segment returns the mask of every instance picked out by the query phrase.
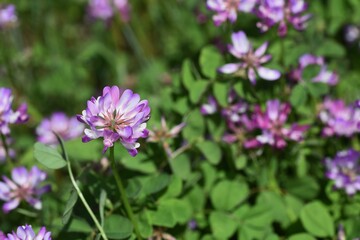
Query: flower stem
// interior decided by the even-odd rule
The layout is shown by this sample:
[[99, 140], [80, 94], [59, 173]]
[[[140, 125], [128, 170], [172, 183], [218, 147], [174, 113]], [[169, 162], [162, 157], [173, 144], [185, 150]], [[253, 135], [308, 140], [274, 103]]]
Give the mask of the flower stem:
[[6, 138], [4, 134], [1, 134], [1, 138], [2, 144], [4, 148], [5, 152], [5, 156], [6, 160], [11, 168], [13, 167], [13, 163], [10, 157], [9, 150], [6, 140]]
[[75, 180], [71, 169], [71, 165], [69, 160], [68, 159], [67, 164], [68, 170], [71, 181], [79, 197], [83, 203], [86, 209], [95, 223], [95, 224], [99, 230], [101, 235], [104, 240], [108, 240], [108, 239], [104, 231], [104, 230], [97, 219], [95, 215], [88, 204], [80, 189]]
[[130, 205], [124, 188], [120, 177], [117, 171], [116, 170], [116, 165], [114, 155], [114, 146], [110, 148], [110, 159], [112, 171], [114, 175], [120, 194], [120, 196], [124, 205], [126, 211], [134, 227], [135, 233], [137, 237], [138, 240], [140, 240], [142, 239], [138, 228], [137, 222], [135, 219], [134, 214]]

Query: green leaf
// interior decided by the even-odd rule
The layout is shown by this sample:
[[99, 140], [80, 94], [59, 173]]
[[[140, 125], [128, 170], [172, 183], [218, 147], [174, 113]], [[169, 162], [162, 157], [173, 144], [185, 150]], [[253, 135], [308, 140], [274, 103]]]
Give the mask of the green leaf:
[[143, 186], [143, 190], [146, 195], [150, 195], [158, 192], [162, 190], [167, 187], [170, 181], [170, 176], [167, 174], [163, 173], [156, 176], [153, 176], [147, 179]]
[[322, 41], [320, 46], [319, 47], [316, 52], [316, 55], [327, 57], [344, 57], [346, 53], [346, 52], [343, 46], [335, 41], [336, 40], [329, 39], [328, 40]]
[[213, 93], [218, 103], [223, 107], [229, 106], [228, 105], [228, 99], [229, 87], [227, 83], [221, 83], [216, 82], [213, 86]]
[[196, 104], [197, 103], [199, 102], [202, 96], [205, 92], [207, 88], [208, 84], [208, 81], [202, 80], [198, 80], [193, 83], [191, 89], [189, 90], [190, 92], [190, 98], [191, 102]]
[[315, 236], [320, 237], [330, 237], [334, 236], [334, 223], [329, 213], [322, 203], [318, 202], [319, 201], [315, 201], [310, 203], [309, 203], [303, 207], [300, 213], [300, 218], [302, 223], [304, 227], [307, 231]]
[[186, 138], [189, 142], [193, 142], [199, 138], [202, 137], [205, 130], [205, 126], [204, 119], [199, 110], [200, 109], [196, 109], [189, 113], [189, 116], [187, 120], [186, 121], [187, 125], [186, 128], [184, 128], [182, 132], [185, 139]]
[[192, 87], [195, 81], [195, 79], [192, 73], [192, 64], [190, 60], [188, 59], [187, 59], [183, 62], [181, 72], [182, 79], [182, 82], [187, 90], [191, 90]]
[[148, 174], [156, 172], [156, 167], [153, 161], [146, 155], [142, 153], [139, 153], [136, 157], [132, 157], [127, 153], [125, 148], [123, 148], [119, 151], [121, 151], [124, 153], [118, 155], [124, 156], [121, 160], [122, 163], [126, 168]]
[[162, 201], [161, 201], [160, 205], [166, 207], [172, 211], [172, 214], [176, 222], [182, 224], [186, 223], [191, 219], [192, 213], [192, 209], [189, 203], [185, 201], [177, 199], [167, 199]]
[[109, 216], [109, 217], [105, 219], [104, 230], [107, 236], [111, 239], [123, 239], [127, 238], [131, 235], [133, 231], [133, 227], [130, 221], [126, 218], [120, 215], [114, 214]]
[[134, 178], [129, 180], [126, 189], [126, 194], [128, 198], [132, 198], [132, 199], [136, 198], [139, 194], [142, 188], [141, 182], [138, 179]]
[[72, 214], [73, 208], [75, 205], [77, 201], [78, 197], [78, 195], [75, 189], [73, 188], [72, 187], [70, 194], [70, 196], [66, 204], [64, 212], [62, 218], [62, 222], [65, 226], [69, 220]]
[[217, 69], [222, 65], [223, 61], [222, 56], [215, 47], [211, 46], [208, 46], [203, 48], [200, 54], [200, 58], [199, 60], [201, 69], [203, 74], [208, 77], [212, 79], [216, 78]]
[[93, 231], [93, 229], [91, 227], [85, 220], [77, 218], [72, 218], [71, 222], [68, 229], [69, 232], [74, 232], [89, 233]]
[[329, 92], [330, 88], [327, 84], [323, 83], [309, 83], [307, 86], [311, 95], [316, 98], [320, 97], [321, 96], [325, 95]]
[[302, 79], [303, 79], [308, 82], [309, 82], [315, 77], [318, 75], [321, 69], [322, 68], [318, 65], [310, 65], [308, 66], [303, 70], [302, 75]]
[[301, 178], [291, 179], [285, 182], [285, 187], [289, 193], [300, 198], [300, 199], [309, 200], [315, 198], [318, 194], [320, 188], [317, 182], [314, 178], [306, 176]]
[[59, 169], [63, 167], [67, 164], [66, 162], [58, 151], [54, 148], [48, 146], [38, 142], [34, 144], [34, 156], [36, 160], [43, 164], [45, 166], [51, 169]]
[[170, 166], [172, 170], [173, 173], [182, 179], [184, 179], [184, 180], [188, 178], [191, 172], [191, 166], [189, 157], [185, 154], [181, 154], [172, 159], [170, 159]]
[[153, 228], [151, 224], [150, 218], [148, 212], [149, 211], [144, 210], [140, 212], [139, 215], [135, 216], [137, 217], [138, 224], [139, 226], [139, 230], [142, 237], [147, 239], [148, 238], [153, 234]]
[[202, 153], [211, 164], [216, 165], [220, 162], [222, 154], [219, 145], [211, 141], [206, 141], [199, 143], [197, 146], [200, 150]]
[[105, 203], [107, 198], [107, 194], [105, 190], [102, 189], [100, 194], [99, 203], [99, 210], [100, 218], [101, 222], [100, 220], [102, 227], [104, 224], [104, 211]]
[[156, 225], [159, 226], [172, 228], [173, 227], [176, 225], [176, 221], [174, 218], [171, 207], [166, 205], [158, 205], [160, 206], [156, 210], [149, 211], [149, 215], [152, 223], [152, 225]]
[[314, 237], [306, 233], [300, 233], [290, 236], [288, 240], [317, 240]]
[[210, 195], [213, 206], [218, 210], [223, 210], [228, 211], [232, 209], [243, 201], [248, 197], [249, 191], [248, 187], [245, 182], [235, 181], [223, 180], [216, 185], [211, 192], [211, 195]]
[[227, 214], [222, 212], [220, 212], [214, 211], [216, 212], [211, 212], [210, 217], [210, 226], [214, 236], [218, 239], [228, 239], [234, 234], [236, 230], [238, 225], [237, 221]]
[[307, 98], [307, 90], [303, 84], [297, 84], [293, 89], [290, 96], [290, 102], [292, 106], [297, 107], [301, 106], [302, 105], [306, 102]]

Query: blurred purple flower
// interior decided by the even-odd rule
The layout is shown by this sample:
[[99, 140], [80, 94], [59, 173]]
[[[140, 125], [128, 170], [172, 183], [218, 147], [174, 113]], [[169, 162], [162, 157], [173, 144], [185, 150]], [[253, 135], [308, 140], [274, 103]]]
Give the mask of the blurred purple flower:
[[129, 21], [130, 17], [130, 8], [128, 2], [128, 0], [90, 0], [89, 2], [88, 9], [89, 15], [94, 18], [100, 19], [106, 21], [110, 20], [112, 18], [116, 15], [116, 11], [119, 12], [121, 19], [125, 22]]
[[317, 65], [321, 68], [319, 72], [316, 76], [311, 79], [312, 82], [321, 82], [325, 83], [329, 85], [335, 85], [338, 83], [338, 79], [339, 79], [338, 75], [334, 72], [327, 70], [327, 66], [323, 57], [319, 57], [309, 54], [303, 54], [299, 59], [299, 63], [298, 67], [290, 72], [289, 77], [293, 80], [297, 82], [301, 82], [304, 81], [303, 77], [303, 73], [306, 68], [307, 67], [311, 65]]
[[351, 44], [359, 40], [360, 38], [360, 28], [358, 26], [354, 25], [347, 25], [344, 29], [344, 38], [346, 42]]
[[45, 118], [36, 129], [36, 133], [38, 137], [38, 141], [50, 145], [57, 145], [58, 143], [57, 139], [54, 132], [60, 136], [64, 140], [70, 140], [80, 136], [84, 129], [84, 125], [78, 121], [76, 117], [67, 117], [65, 113], [59, 112], [51, 114], [50, 118]]
[[356, 133], [360, 132], [359, 128], [360, 120], [360, 110], [355, 104], [347, 106], [342, 100], [333, 100], [329, 98], [326, 98], [323, 103], [320, 111], [319, 116], [320, 120], [326, 125], [322, 131], [323, 136], [327, 137], [335, 135], [340, 136], [344, 136], [349, 137]]
[[0, 88], [0, 133], [6, 135], [10, 134], [9, 124], [18, 123], [23, 123], [27, 121], [29, 117], [27, 113], [27, 106], [26, 104], [22, 104], [18, 109], [19, 110], [13, 111], [11, 108], [13, 97], [11, 89], [5, 88]]
[[221, 24], [227, 20], [228, 20], [232, 23], [236, 22], [237, 17], [237, 13], [238, 11], [243, 12], [251, 12], [253, 9], [258, 0], [207, 0], [207, 5], [208, 9], [209, 9], [216, 12], [216, 13], [213, 17], [214, 24], [217, 26], [221, 25]]
[[103, 89], [103, 95], [96, 98], [92, 97], [87, 103], [87, 109], [82, 111], [82, 115], [78, 115], [78, 120], [88, 125], [91, 129], [85, 129], [84, 133], [83, 142], [87, 142], [102, 137], [103, 139], [104, 147], [103, 151], [105, 152], [108, 148], [113, 146], [114, 142], [119, 140], [132, 156], [136, 156], [138, 152], [137, 149], [141, 144], [137, 143], [138, 138], [146, 138], [149, 132], [146, 128], [146, 123], [150, 117], [150, 108], [147, 100], [140, 101], [140, 96], [128, 89], [124, 90], [120, 89], [116, 86], [110, 87], [108, 86]]
[[327, 171], [326, 173], [326, 177], [334, 181], [334, 187], [337, 189], [344, 189], [348, 195], [352, 195], [356, 193], [356, 192], [360, 190], [360, 167], [359, 163], [360, 153], [352, 149], [338, 152], [333, 159], [327, 158], [325, 160], [325, 166]]
[[161, 119], [161, 129], [155, 129], [151, 131], [150, 129], [149, 134], [149, 136], [147, 140], [149, 142], [154, 142], [165, 141], [169, 139], [174, 138], [178, 135], [185, 126], [186, 125], [185, 123], [181, 123], [175, 126], [169, 130], [167, 126], [166, 120], [163, 116]]
[[292, 124], [290, 128], [285, 126], [289, 114], [291, 110], [290, 104], [286, 103], [280, 103], [280, 101], [276, 99], [267, 101], [266, 108], [265, 112], [262, 111], [259, 105], [256, 105], [251, 119], [254, 121], [255, 129], [260, 129], [262, 132], [254, 138], [248, 140], [243, 144], [247, 148], [255, 148], [260, 147], [267, 144], [274, 147], [279, 149], [283, 148], [287, 145], [286, 140], [290, 140], [298, 142], [303, 140], [303, 136], [309, 127], [305, 125]]
[[266, 68], [261, 65], [268, 62], [271, 60], [271, 55], [265, 53], [268, 47], [268, 42], [261, 45], [258, 49], [254, 51], [253, 48], [246, 35], [243, 31], [241, 31], [232, 34], [232, 46], [231, 43], [228, 47], [231, 54], [242, 61], [239, 63], [233, 63], [227, 64], [219, 68], [219, 72], [226, 74], [233, 74], [239, 72], [241, 70], [245, 71], [248, 78], [252, 84], [256, 84], [256, 73], [263, 79], [271, 81], [276, 80], [280, 78], [281, 74], [278, 70], [274, 70]]
[[257, 27], [263, 32], [265, 32], [278, 23], [278, 35], [282, 37], [287, 36], [288, 28], [287, 24], [291, 24], [296, 30], [305, 30], [307, 22], [312, 15], [309, 14], [302, 15], [307, 9], [307, 3], [303, 0], [260, 0], [260, 4], [256, 12], [260, 20], [261, 21], [257, 23]]
[[2, 176], [4, 182], [0, 181], [0, 199], [6, 202], [2, 208], [5, 213], [7, 213], [14, 209], [19, 205], [21, 200], [25, 200], [36, 209], [42, 209], [42, 204], [39, 198], [44, 193], [50, 191], [50, 186], [48, 185], [40, 187], [39, 185], [45, 180], [47, 175], [35, 166], [29, 171], [24, 167], [18, 167], [13, 169], [11, 175], [12, 180], [5, 176]]
[[6, 235], [2, 233], [2, 235], [0, 232], [0, 240], [51, 240], [51, 232], [47, 232], [46, 228], [45, 227], [41, 227], [40, 231], [36, 235], [31, 225], [27, 225], [27, 224], [24, 226], [20, 226], [18, 227], [16, 232], [13, 231], [13, 232]]
[[15, 24], [17, 23], [17, 19], [15, 6], [13, 4], [9, 4], [9, 5], [0, 6], [0, 28], [4, 28]]

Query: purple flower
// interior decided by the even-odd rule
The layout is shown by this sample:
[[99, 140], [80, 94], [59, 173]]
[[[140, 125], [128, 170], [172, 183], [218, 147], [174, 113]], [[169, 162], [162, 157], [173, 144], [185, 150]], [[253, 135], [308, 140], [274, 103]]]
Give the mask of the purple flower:
[[54, 132], [65, 140], [70, 140], [75, 138], [81, 135], [84, 129], [84, 125], [78, 121], [76, 117], [70, 117], [72, 118], [67, 117], [65, 113], [59, 112], [51, 114], [50, 118], [44, 119], [37, 128], [36, 132], [38, 136], [38, 141], [47, 144], [52, 145], [56, 145], [58, 142]]
[[91, 17], [107, 21], [111, 19], [117, 14], [116, 11], [119, 12], [121, 19], [125, 22], [129, 21], [130, 17], [130, 8], [127, 0], [91, 0], [89, 1], [88, 10], [89, 14]]
[[42, 187], [38, 186], [45, 180], [47, 175], [35, 166], [29, 171], [24, 167], [18, 167], [13, 169], [11, 175], [12, 180], [5, 176], [2, 176], [4, 182], [0, 181], [0, 199], [6, 202], [2, 208], [5, 213], [7, 213], [15, 208], [19, 205], [21, 200], [25, 200], [36, 209], [42, 209], [42, 204], [39, 198], [44, 193], [50, 190], [50, 186], [48, 185]]
[[325, 158], [325, 166], [327, 171], [326, 173], [326, 177], [334, 181], [334, 187], [337, 189], [344, 189], [348, 195], [352, 195], [356, 193], [356, 192], [360, 190], [360, 167], [359, 163], [360, 153], [352, 149], [338, 152], [334, 158], [335, 159]]
[[11, 89], [5, 88], [0, 88], [0, 133], [6, 135], [10, 134], [9, 124], [18, 123], [23, 123], [27, 121], [29, 116], [28, 117], [27, 110], [27, 106], [26, 104], [22, 104], [18, 109], [19, 110], [13, 111], [11, 108], [13, 97]]
[[344, 38], [346, 42], [351, 44], [359, 40], [360, 36], [360, 28], [358, 26], [354, 25], [347, 25], [344, 29]]
[[305, 125], [292, 124], [290, 127], [285, 126], [286, 123], [291, 110], [290, 104], [286, 103], [282, 103], [278, 100], [269, 100], [266, 105], [266, 109], [264, 113], [261, 109], [260, 106], [256, 105], [253, 113], [252, 120], [254, 121], [255, 129], [260, 129], [261, 133], [254, 138], [248, 140], [243, 144], [247, 148], [256, 148], [266, 144], [274, 147], [280, 149], [284, 148], [287, 145], [286, 140], [290, 140], [298, 142], [303, 140], [303, 136], [309, 127]]
[[15, 10], [16, 10], [14, 5], [12, 4], [8, 4], [10, 5], [1, 6], [0, 9], [0, 28], [6, 28], [4, 27], [10, 26], [16, 24], [17, 20], [17, 18]]
[[106, 86], [103, 90], [103, 95], [96, 98], [92, 97], [87, 103], [87, 109], [82, 112], [82, 115], [78, 115], [78, 120], [88, 125], [91, 129], [85, 129], [84, 133], [83, 142], [87, 142], [102, 137], [103, 139], [104, 147], [103, 151], [105, 152], [108, 148], [113, 146], [114, 142], [119, 140], [132, 156], [137, 155], [137, 148], [141, 145], [137, 142], [138, 138], [146, 138], [149, 132], [146, 128], [146, 123], [150, 117], [150, 108], [147, 100], [140, 100], [140, 96], [128, 89], [124, 90], [120, 89], [116, 86], [110, 87]]
[[16, 232], [13, 231], [13, 232], [6, 235], [4, 234], [0, 234], [0, 240], [51, 240], [51, 232], [47, 232], [46, 228], [45, 227], [41, 227], [40, 231], [36, 235], [31, 225], [27, 225], [27, 224], [24, 226], [20, 226], [18, 227]]
[[331, 85], [335, 85], [338, 83], [338, 79], [339, 79], [338, 75], [334, 72], [327, 70], [327, 66], [323, 57], [319, 57], [309, 54], [303, 54], [299, 59], [299, 63], [298, 67], [290, 72], [289, 77], [293, 80], [297, 82], [301, 82], [304, 81], [303, 77], [303, 73], [306, 68], [307, 67], [313, 65], [317, 65], [321, 68], [318, 74], [310, 80], [313, 82], [322, 82]]
[[185, 126], [186, 125], [185, 123], [181, 123], [175, 126], [169, 130], [167, 126], [166, 120], [163, 116], [161, 119], [161, 129], [154, 129], [153, 131], [149, 131], [149, 136], [147, 140], [149, 142], [154, 142], [165, 141], [169, 139], [174, 138], [178, 135]]
[[216, 12], [216, 13], [213, 17], [214, 24], [217, 26], [221, 25], [221, 24], [227, 20], [228, 20], [232, 23], [236, 22], [237, 17], [237, 13], [238, 11], [245, 12], [251, 12], [253, 9], [258, 0], [207, 0], [207, 5], [208, 9], [209, 9]]
[[304, 30], [306, 26], [307, 22], [311, 16], [310, 14], [303, 15], [303, 12], [307, 10], [307, 5], [304, 0], [261, 0], [261, 2], [256, 13], [260, 20], [257, 24], [257, 26], [261, 31], [265, 32], [269, 30], [273, 26], [278, 24], [278, 35], [282, 37], [287, 36], [288, 28], [287, 24], [291, 24], [296, 30]]
[[243, 31], [241, 31], [232, 34], [232, 45], [228, 46], [230, 53], [237, 58], [242, 61], [239, 63], [233, 63], [227, 64], [219, 68], [220, 73], [231, 74], [237, 73], [241, 74], [240, 71], [245, 71], [248, 78], [252, 84], [256, 84], [256, 73], [263, 79], [271, 81], [276, 80], [280, 78], [281, 74], [278, 70], [273, 70], [262, 66], [262, 64], [269, 62], [271, 58], [271, 55], [265, 53], [268, 47], [268, 43], [267, 42], [261, 45], [258, 49], [254, 51], [253, 48], [246, 35]]
[[329, 98], [326, 98], [323, 103], [320, 111], [319, 116], [320, 120], [325, 124], [325, 126], [322, 131], [323, 136], [329, 137], [334, 135], [350, 137], [354, 134], [359, 132], [360, 116], [360, 109], [353, 104], [348, 106], [341, 100], [333, 100]]

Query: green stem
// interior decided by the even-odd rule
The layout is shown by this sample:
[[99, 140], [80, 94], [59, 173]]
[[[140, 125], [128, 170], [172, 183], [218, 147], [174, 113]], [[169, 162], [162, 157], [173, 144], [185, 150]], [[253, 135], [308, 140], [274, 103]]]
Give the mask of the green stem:
[[67, 161], [67, 165], [70, 178], [73, 185], [79, 197], [83, 203], [86, 209], [95, 223], [100, 232], [100, 233], [104, 240], [108, 240], [108, 239], [104, 231], [104, 230], [98, 221], [95, 215], [88, 204], [79, 187], [77, 184], [72, 172], [71, 167], [70, 161]]
[[137, 237], [138, 240], [140, 240], [142, 239], [138, 228], [137, 222], [135, 219], [134, 214], [130, 205], [124, 188], [120, 177], [117, 171], [116, 170], [116, 165], [114, 155], [114, 146], [110, 148], [110, 158], [112, 171], [114, 175], [120, 194], [120, 196], [124, 205], [126, 211], [134, 227], [135, 233]]
[[6, 160], [11, 168], [13, 167], [13, 163], [11, 159], [9, 154], [9, 150], [8, 146], [6, 142], [6, 138], [4, 134], [1, 134], [1, 139], [3, 147], [4, 147]]

